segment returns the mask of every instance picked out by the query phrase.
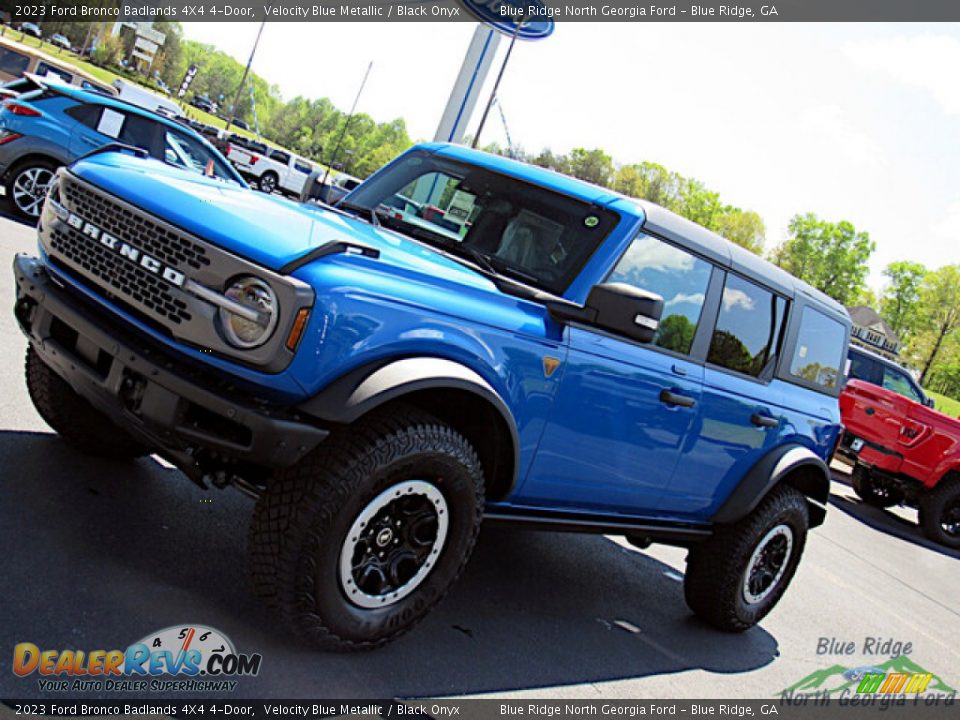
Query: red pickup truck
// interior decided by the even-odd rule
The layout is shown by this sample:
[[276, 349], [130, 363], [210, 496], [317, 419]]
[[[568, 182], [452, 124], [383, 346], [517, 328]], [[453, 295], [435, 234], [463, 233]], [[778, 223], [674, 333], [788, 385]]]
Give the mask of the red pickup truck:
[[855, 372], [839, 398], [842, 421], [846, 429], [837, 453], [854, 463], [853, 488], [864, 501], [875, 506], [886, 507], [904, 503], [918, 508], [920, 525], [927, 538], [952, 548], [960, 548], [960, 422], [898, 392], [867, 381], [855, 379]]

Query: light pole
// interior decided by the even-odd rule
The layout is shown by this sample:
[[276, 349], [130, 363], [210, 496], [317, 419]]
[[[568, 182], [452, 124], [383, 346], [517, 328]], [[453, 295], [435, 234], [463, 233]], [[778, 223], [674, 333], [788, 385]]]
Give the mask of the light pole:
[[237, 105], [252, 64], [253, 59], [259, 43], [266, 21], [261, 22], [261, 23], [243, 75], [236, 92], [225, 127], [226, 132], [231, 127], [233, 115], [235, 114]]

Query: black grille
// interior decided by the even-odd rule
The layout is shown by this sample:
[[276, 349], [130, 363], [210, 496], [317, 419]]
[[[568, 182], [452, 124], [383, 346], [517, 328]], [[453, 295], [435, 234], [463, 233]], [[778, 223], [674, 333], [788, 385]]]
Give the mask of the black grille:
[[138, 248], [167, 265], [185, 271], [189, 268], [199, 269], [210, 264], [205, 248], [115, 203], [78, 183], [65, 178], [60, 188], [69, 209], [104, 231]]
[[[151, 311], [175, 324], [191, 320], [186, 303], [172, 295], [170, 285], [151, 273], [138, 266], [123, 259], [119, 255], [72, 229], [65, 231], [54, 229], [50, 236], [52, 250], [106, 286], [140, 303]], [[103, 223], [103, 217], [98, 217], [96, 222]]]

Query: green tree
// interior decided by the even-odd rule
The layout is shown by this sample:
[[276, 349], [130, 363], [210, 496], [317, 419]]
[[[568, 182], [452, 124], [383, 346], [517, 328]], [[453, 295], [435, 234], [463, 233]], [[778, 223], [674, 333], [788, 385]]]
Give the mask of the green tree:
[[725, 206], [715, 219], [711, 228], [724, 237], [733, 242], [758, 255], [762, 254], [765, 243], [765, 224], [757, 212], [744, 210], [730, 206]]
[[933, 368], [940, 352], [960, 340], [960, 278], [960, 265], [949, 265], [928, 273], [920, 290], [917, 310], [921, 330], [916, 335], [910, 349], [922, 369], [919, 380], [922, 385]]
[[571, 152], [569, 160], [569, 172], [576, 178], [602, 186], [609, 187], [614, 171], [612, 158], [602, 150], [598, 148], [590, 150], [582, 148], [574, 148]]
[[794, 216], [789, 225], [790, 237], [772, 252], [772, 262], [847, 306], [856, 298], [863, 287], [868, 270], [867, 263], [876, 246], [866, 232], [858, 232], [852, 224], [846, 221], [834, 223], [819, 219], [814, 213]]
[[889, 283], [884, 290], [880, 304], [880, 314], [904, 342], [917, 330], [918, 315], [917, 314], [921, 288], [928, 271], [922, 264], [908, 261], [891, 262], [882, 273], [889, 279]]
[[696, 327], [685, 315], [674, 313], [662, 320], [657, 333], [656, 344], [661, 347], [682, 353], [690, 352]]

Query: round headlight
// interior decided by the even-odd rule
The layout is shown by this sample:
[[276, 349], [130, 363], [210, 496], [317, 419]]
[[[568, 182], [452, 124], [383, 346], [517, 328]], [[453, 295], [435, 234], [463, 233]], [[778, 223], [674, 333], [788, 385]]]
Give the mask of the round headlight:
[[267, 283], [255, 277], [242, 277], [234, 280], [224, 293], [227, 298], [249, 312], [243, 312], [238, 309], [220, 308], [219, 313], [222, 326], [227, 339], [232, 344], [241, 348], [254, 348], [266, 342], [275, 328], [279, 312], [278, 302], [275, 294]]

